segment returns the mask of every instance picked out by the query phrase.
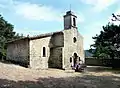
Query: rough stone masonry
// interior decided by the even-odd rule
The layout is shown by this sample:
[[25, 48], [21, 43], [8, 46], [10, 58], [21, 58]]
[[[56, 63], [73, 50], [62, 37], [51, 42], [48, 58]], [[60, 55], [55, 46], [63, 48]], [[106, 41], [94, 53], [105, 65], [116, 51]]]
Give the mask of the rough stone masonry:
[[[11, 60], [12, 61], [26, 64], [29, 67], [35, 69], [46, 69], [50, 67], [58, 68], [63, 69], [71, 69], [71, 65], [74, 64], [75, 64], [74, 61], [73, 56], [76, 55], [84, 62], [84, 55], [83, 42], [83, 38], [78, 31], [78, 29], [76, 23], [77, 16], [74, 15], [72, 11], [68, 11], [64, 16], [64, 30], [57, 32], [48, 33], [44, 34], [41, 34], [37, 36], [30, 37], [26, 37], [21, 39], [8, 42], [7, 51], [7, 60]], [[71, 58], [73, 59], [71, 60], [70, 60]]]

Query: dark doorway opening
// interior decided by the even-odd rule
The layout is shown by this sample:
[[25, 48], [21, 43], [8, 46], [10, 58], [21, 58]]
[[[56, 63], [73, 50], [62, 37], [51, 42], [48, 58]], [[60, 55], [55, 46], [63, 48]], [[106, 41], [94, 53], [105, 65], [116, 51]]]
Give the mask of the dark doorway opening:
[[74, 63], [74, 68], [77, 63], [77, 57], [78, 57], [77, 53], [74, 53], [73, 57]]
[[62, 69], [62, 47], [53, 47], [55, 48], [50, 48], [50, 56], [48, 62], [48, 66], [49, 68], [53, 68]]

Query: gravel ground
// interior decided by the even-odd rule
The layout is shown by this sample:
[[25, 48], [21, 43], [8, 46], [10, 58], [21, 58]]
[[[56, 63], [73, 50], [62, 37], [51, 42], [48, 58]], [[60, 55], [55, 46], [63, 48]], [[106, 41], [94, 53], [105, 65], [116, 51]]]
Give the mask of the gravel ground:
[[120, 73], [116, 73], [108, 71], [88, 71], [81, 73], [71, 71], [67, 71], [56, 69], [38, 70], [34, 70], [11, 64], [5, 64], [0, 62], [0, 88], [120, 88]]

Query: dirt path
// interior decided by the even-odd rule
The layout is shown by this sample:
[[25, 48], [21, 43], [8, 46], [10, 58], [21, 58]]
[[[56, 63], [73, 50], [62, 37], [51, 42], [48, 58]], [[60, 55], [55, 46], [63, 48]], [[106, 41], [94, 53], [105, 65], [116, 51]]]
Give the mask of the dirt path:
[[120, 77], [118, 73], [117, 75], [111, 72], [90, 72], [80, 73], [72, 72], [61, 70], [56, 69], [40, 70], [34, 70], [18, 66], [12, 64], [8, 64], [0, 63], [0, 88], [120, 88]]

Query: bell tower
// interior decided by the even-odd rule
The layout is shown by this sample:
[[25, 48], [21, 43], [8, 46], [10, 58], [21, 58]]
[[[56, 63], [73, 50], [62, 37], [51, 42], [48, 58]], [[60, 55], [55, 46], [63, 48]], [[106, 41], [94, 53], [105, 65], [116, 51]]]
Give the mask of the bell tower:
[[76, 17], [72, 11], [68, 11], [67, 11], [65, 16], [64, 14], [64, 29], [68, 29], [77, 28], [76, 24], [76, 20], [77, 16]]

